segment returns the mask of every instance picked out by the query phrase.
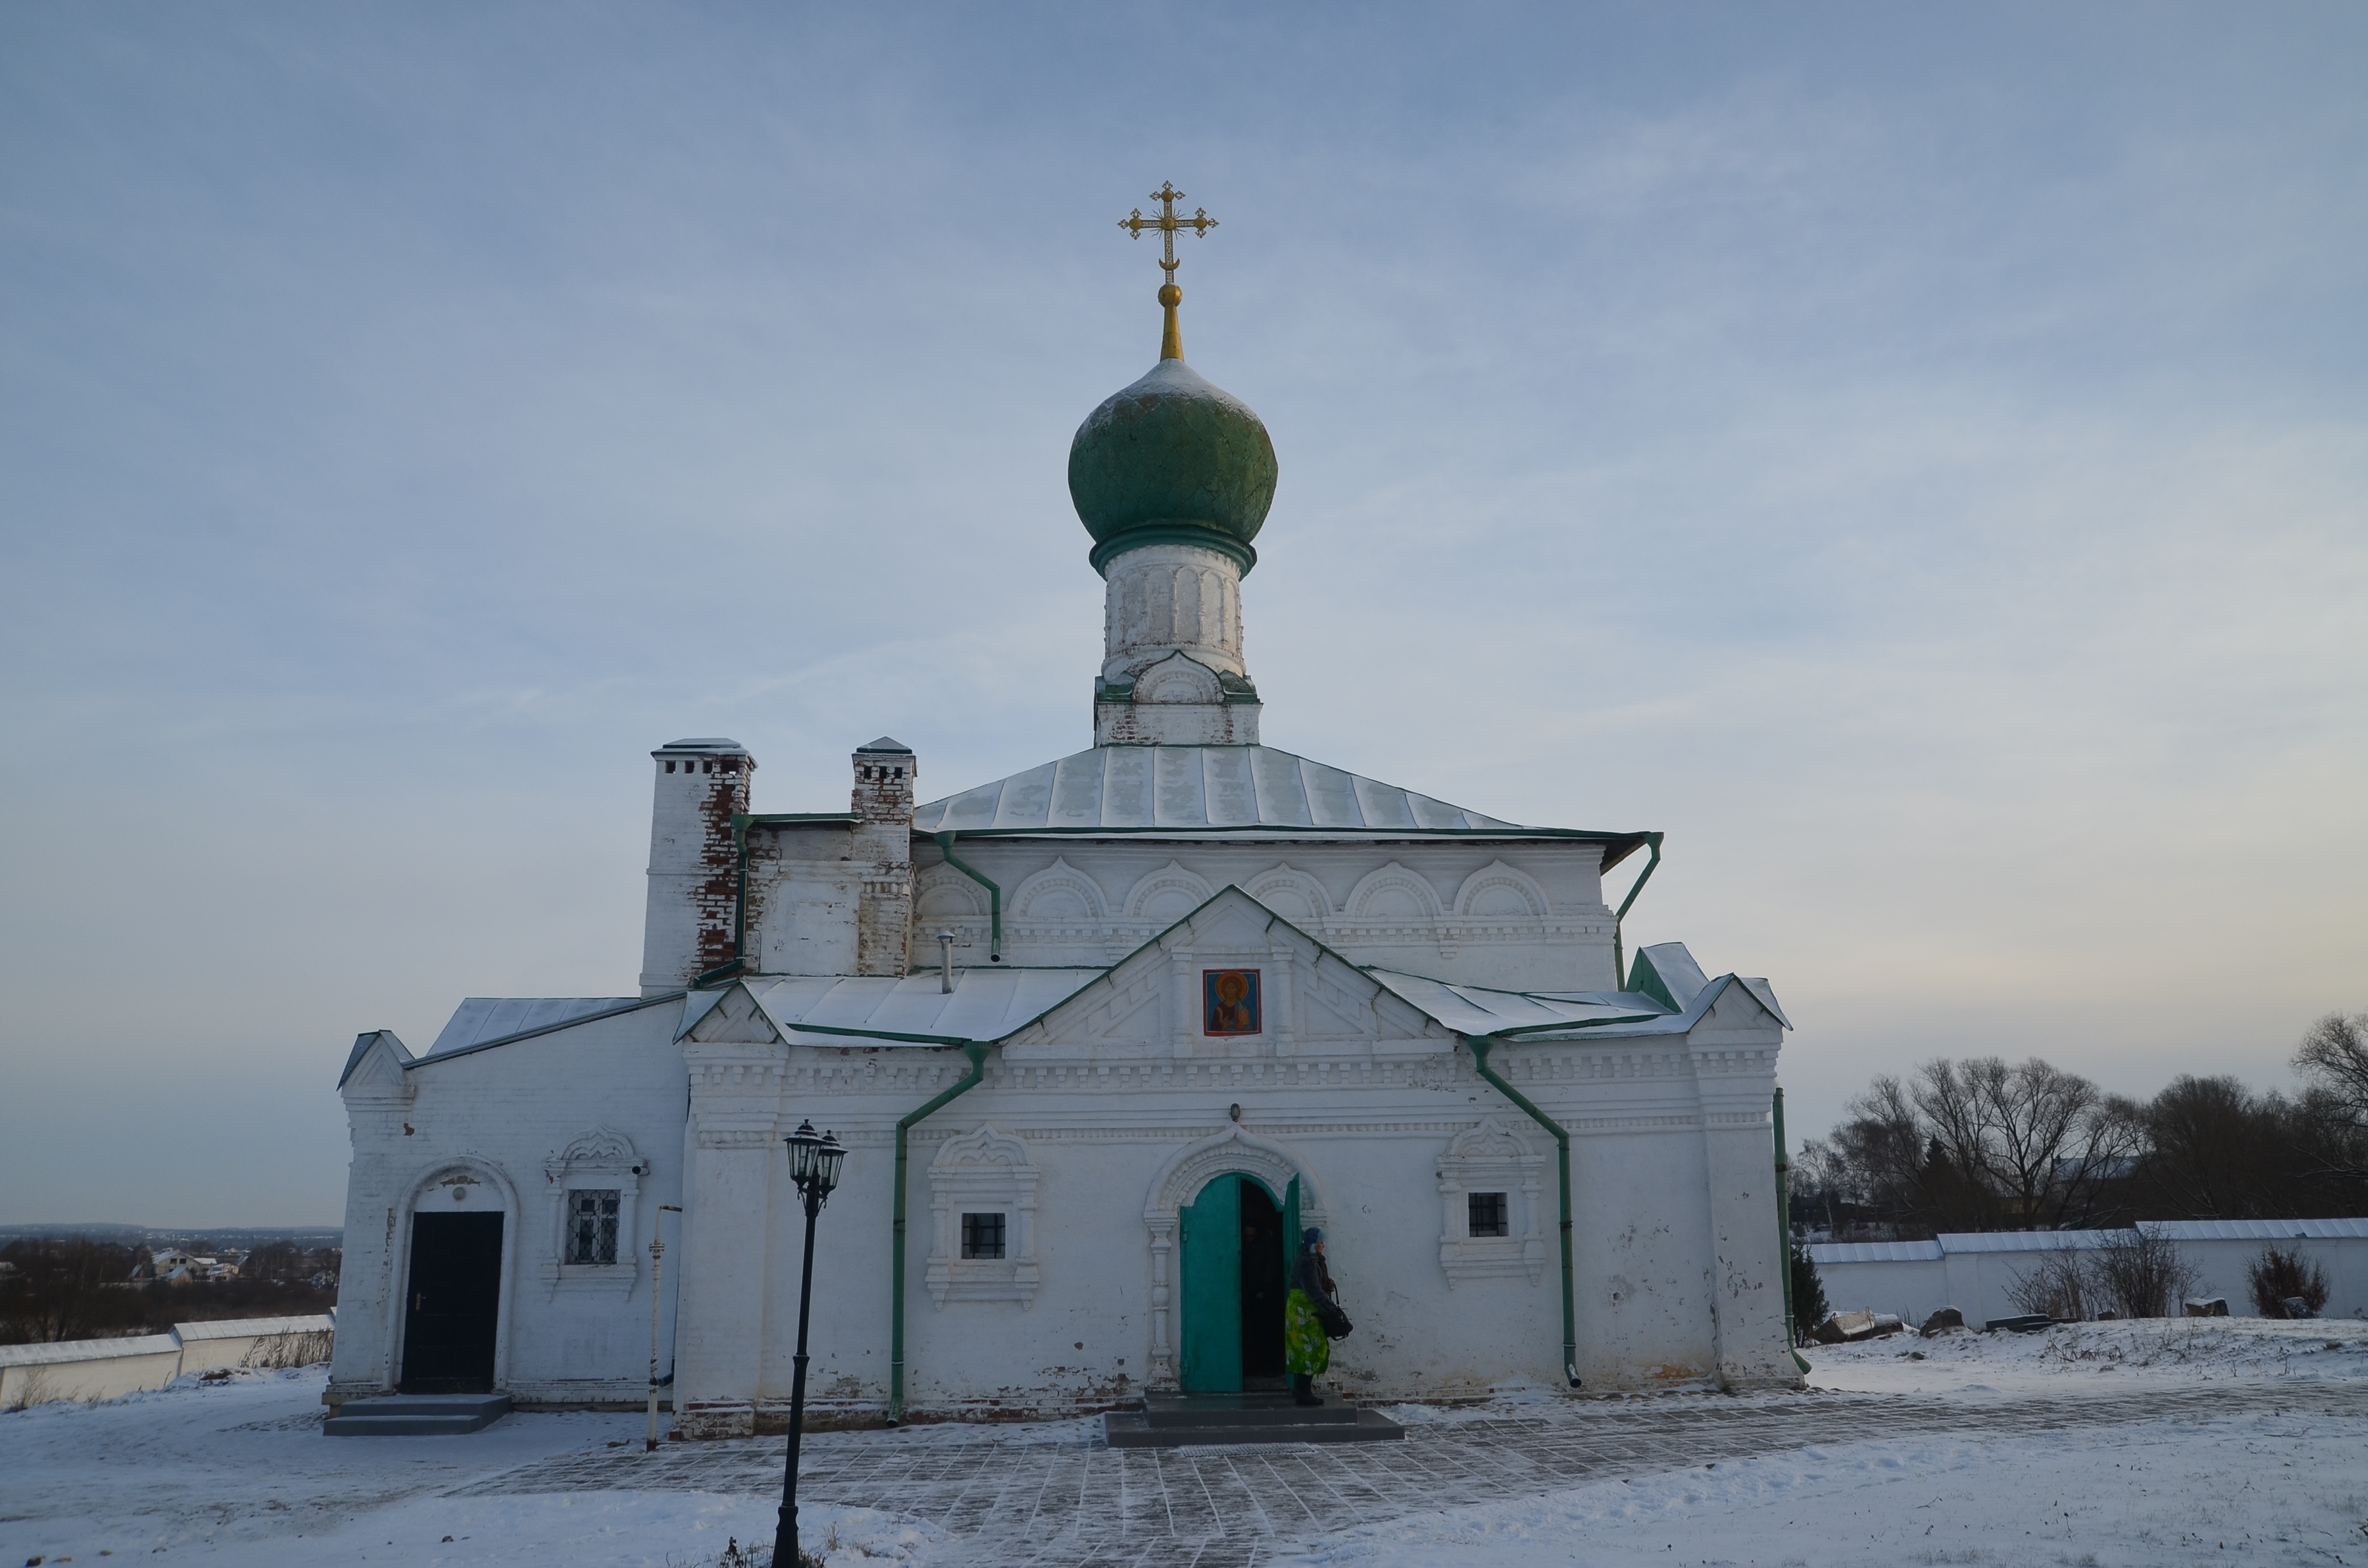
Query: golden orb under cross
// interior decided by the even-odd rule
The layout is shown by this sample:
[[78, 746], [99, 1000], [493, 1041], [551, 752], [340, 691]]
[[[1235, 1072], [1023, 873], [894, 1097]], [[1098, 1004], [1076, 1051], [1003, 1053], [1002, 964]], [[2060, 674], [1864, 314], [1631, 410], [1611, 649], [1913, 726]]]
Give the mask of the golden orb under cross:
[[1146, 218], [1139, 207], [1118, 224], [1138, 240], [1146, 232], [1159, 232], [1163, 242], [1162, 267], [1167, 277], [1156, 296], [1166, 313], [1160, 358], [1182, 360], [1178, 309], [1183, 294], [1175, 282], [1175, 271], [1180, 264], [1174, 249], [1178, 232], [1188, 229], [1200, 238], [1219, 224], [1200, 208], [1189, 218], [1178, 215], [1175, 204], [1186, 195], [1166, 181], [1160, 189], [1150, 195], [1162, 205], [1158, 214]]

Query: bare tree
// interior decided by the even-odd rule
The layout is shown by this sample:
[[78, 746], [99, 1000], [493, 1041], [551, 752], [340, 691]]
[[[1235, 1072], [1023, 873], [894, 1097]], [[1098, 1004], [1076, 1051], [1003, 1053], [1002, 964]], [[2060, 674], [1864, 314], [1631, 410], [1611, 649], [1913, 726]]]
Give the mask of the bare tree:
[[2293, 1062], [2297, 1072], [2328, 1092], [2347, 1110], [2356, 1127], [2368, 1128], [2368, 1014], [2343, 1015], [2331, 1012], [2313, 1024], [2295, 1052]]
[[2104, 1096], [2093, 1082], [2033, 1057], [2013, 1066], [1994, 1055], [1954, 1063], [1941, 1058], [1918, 1069], [1913, 1104], [1951, 1164], [1983, 1189], [1995, 1210], [1991, 1222], [2020, 1228], [2055, 1228], [2088, 1216], [2099, 1183], [2124, 1169], [2141, 1143], [2134, 1106]]
[[2005, 1292], [2009, 1301], [2027, 1312], [2042, 1314], [2060, 1322], [2084, 1322], [2090, 1316], [2091, 1274], [2081, 1253], [2070, 1246], [2060, 1246], [2053, 1252], [2042, 1254], [2027, 1270], [2016, 1270]]
[[2194, 1288], [2195, 1273], [2173, 1241], [2144, 1226], [2108, 1234], [2096, 1250], [2091, 1266], [2094, 1285], [2124, 1317], [2164, 1317], [2171, 1315], [2171, 1306]]
[[2317, 1123], [2321, 1145], [2308, 1176], [2345, 1182], [2368, 1181], [2368, 1014], [2342, 1015], [2331, 1012], [2313, 1024], [2296, 1051], [2293, 1065], [2312, 1085], [2304, 1103]]

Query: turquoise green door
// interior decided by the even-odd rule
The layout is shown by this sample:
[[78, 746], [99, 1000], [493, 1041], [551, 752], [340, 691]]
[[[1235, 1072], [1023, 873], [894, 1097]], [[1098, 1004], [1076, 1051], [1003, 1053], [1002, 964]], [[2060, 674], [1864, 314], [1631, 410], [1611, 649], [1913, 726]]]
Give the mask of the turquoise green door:
[[1243, 1387], [1240, 1211], [1240, 1176], [1227, 1176], [1212, 1180], [1179, 1215], [1181, 1269], [1181, 1386], [1186, 1392], [1235, 1392]]
[[1288, 1187], [1284, 1205], [1284, 1219], [1285, 1267], [1287, 1271], [1295, 1267], [1300, 1249], [1303, 1226], [1300, 1212], [1300, 1183], [1294, 1176]]

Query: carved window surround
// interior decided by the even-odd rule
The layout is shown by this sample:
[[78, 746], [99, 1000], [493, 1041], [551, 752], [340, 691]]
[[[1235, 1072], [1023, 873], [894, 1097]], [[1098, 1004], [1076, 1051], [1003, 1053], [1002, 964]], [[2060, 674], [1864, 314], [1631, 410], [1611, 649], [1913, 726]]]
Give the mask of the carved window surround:
[[[1451, 1138], [1437, 1170], [1443, 1223], [1439, 1259], [1452, 1290], [1463, 1279], [1525, 1277], [1533, 1287], [1542, 1279], [1547, 1253], [1541, 1225], [1541, 1188], [1544, 1158], [1520, 1133], [1492, 1116]], [[1478, 1238], [1470, 1234], [1469, 1194], [1496, 1191], [1507, 1195], [1508, 1235]]]
[[[1034, 1244], [1034, 1223], [1040, 1172], [1021, 1140], [986, 1126], [946, 1141], [930, 1165], [933, 1244], [924, 1279], [939, 1311], [950, 1301], [1019, 1301], [1024, 1309], [1031, 1305], [1041, 1279]], [[1003, 1258], [962, 1257], [962, 1216], [965, 1213], [1000, 1213], [1006, 1216]]]
[[[580, 1135], [545, 1165], [547, 1204], [550, 1219], [547, 1245], [542, 1249], [541, 1269], [544, 1283], [554, 1292], [630, 1296], [639, 1280], [638, 1197], [648, 1165], [624, 1133], [600, 1127]], [[569, 1223], [567, 1193], [578, 1189], [616, 1190], [619, 1195], [617, 1261], [611, 1264], [574, 1264], [566, 1261]]]

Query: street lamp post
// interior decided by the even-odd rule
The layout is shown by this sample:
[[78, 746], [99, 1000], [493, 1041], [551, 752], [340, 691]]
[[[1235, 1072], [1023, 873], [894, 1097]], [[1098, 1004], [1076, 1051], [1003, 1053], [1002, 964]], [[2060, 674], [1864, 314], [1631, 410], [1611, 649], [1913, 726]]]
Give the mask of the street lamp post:
[[796, 1350], [794, 1354], [791, 1422], [786, 1452], [783, 1499], [779, 1514], [773, 1560], [776, 1568], [803, 1568], [798, 1543], [796, 1493], [808, 1359], [807, 1344], [815, 1227], [818, 1213], [836, 1185], [847, 1152], [831, 1132], [817, 1135], [807, 1119], [786, 1141], [791, 1175], [803, 1204], [805, 1225]]

